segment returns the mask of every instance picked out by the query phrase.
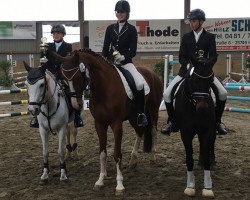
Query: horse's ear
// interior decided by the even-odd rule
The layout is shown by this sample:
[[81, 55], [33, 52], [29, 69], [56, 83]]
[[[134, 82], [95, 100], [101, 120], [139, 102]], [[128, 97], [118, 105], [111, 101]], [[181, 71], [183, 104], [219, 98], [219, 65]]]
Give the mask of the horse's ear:
[[63, 62], [65, 58], [61, 56], [55, 52], [51, 52], [54, 58], [60, 61], [61, 62]]
[[198, 60], [194, 55], [190, 55], [190, 60], [193, 66], [197, 66], [198, 62]]
[[28, 73], [31, 69], [31, 68], [24, 60], [23, 62], [24, 66]]

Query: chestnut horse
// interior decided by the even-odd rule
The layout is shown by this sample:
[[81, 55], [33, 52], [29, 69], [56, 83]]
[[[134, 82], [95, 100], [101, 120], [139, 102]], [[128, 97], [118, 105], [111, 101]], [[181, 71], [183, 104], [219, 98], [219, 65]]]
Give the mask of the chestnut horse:
[[84, 89], [86, 70], [88, 70], [90, 81], [90, 93], [89, 108], [94, 118], [96, 130], [99, 138], [100, 150], [100, 164], [101, 166], [99, 180], [95, 183], [95, 187], [100, 187], [104, 186], [104, 178], [107, 177], [106, 165], [107, 153], [106, 147], [107, 143], [107, 130], [109, 125], [113, 132], [115, 141], [114, 150], [114, 159], [116, 163], [117, 175], [117, 183], [116, 192], [123, 192], [125, 189], [123, 185], [123, 176], [121, 171], [122, 151], [121, 153], [122, 133], [122, 127], [123, 121], [128, 120], [135, 130], [137, 135], [137, 136], [131, 156], [130, 165], [136, 164], [136, 160], [139, 146], [143, 136], [144, 136], [144, 152], [155, 152], [155, 147], [156, 131], [158, 119], [158, 112], [162, 97], [163, 86], [158, 76], [154, 72], [144, 68], [137, 68], [139, 72], [143, 75], [150, 88], [150, 92], [146, 97], [145, 111], [148, 121], [148, 125], [145, 127], [137, 127], [137, 115], [134, 103], [128, 97], [124, 88], [124, 86], [115, 66], [109, 61], [102, 56], [88, 49], [82, 49], [84, 50], [74, 51], [72, 55], [68, 57], [62, 57], [57, 54], [53, 55], [62, 63], [62, 75], [63, 79], [67, 80], [71, 87], [71, 92], [75, 92], [78, 97], [82, 95]]

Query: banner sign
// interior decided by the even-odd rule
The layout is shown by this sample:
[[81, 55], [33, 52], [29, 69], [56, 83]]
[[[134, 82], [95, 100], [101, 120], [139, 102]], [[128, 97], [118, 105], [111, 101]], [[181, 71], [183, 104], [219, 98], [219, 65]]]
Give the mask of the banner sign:
[[204, 28], [208, 31], [216, 35], [216, 39], [217, 49], [219, 51], [235, 51], [240, 50], [238, 51], [250, 50], [250, 18], [243, 18], [245, 19], [239, 18], [241, 19], [206, 19], [208, 20], [204, 22]]
[[[138, 34], [138, 39], [137, 52], [156, 52], [179, 51], [180, 41], [180, 20], [172, 20], [132, 20], [128, 22], [136, 27]], [[116, 21], [89, 21], [89, 45], [92, 50], [97, 52], [101, 52], [102, 50], [104, 39], [106, 28], [111, 24], [116, 23]]]
[[3, 22], [0, 22], [0, 39], [36, 39], [36, 22], [12, 22], [7, 21]]

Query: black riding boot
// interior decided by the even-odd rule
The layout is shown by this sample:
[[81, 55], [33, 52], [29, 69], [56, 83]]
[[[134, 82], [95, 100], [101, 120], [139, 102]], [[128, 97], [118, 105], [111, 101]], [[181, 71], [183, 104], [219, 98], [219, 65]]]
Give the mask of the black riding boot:
[[135, 96], [135, 102], [137, 110], [138, 110], [137, 123], [138, 126], [147, 126], [148, 124], [147, 118], [145, 114], [145, 94], [144, 89], [141, 90], [136, 92], [138, 93]]
[[225, 135], [227, 134], [227, 130], [221, 126], [221, 121], [222, 115], [224, 111], [226, 101], [222, 101], [218, 100], [216, 103], [215, 112], [216, 122], [216, 126], [217, 134], [220, 135]]
[[[165, 101], [166, 108], [168, 115], [168, 126], [161, 129], [161, 133], [166, 135], [170, 135], [171, 132], [178, 132], [179, 130], [178, 125], [177, 127], [175, 116], [175, 112], [173, 107], [173, 103], [172, 102], [170, 103], [166, 103]], [[170, 121], [170, 125], [169, 123]]]
[[39, 124], [36, 116], [35, 116], [31, 119], [30, 123], [30, 127], [33, 128], [39, 128]]
[[83, 127], [83, 121], [81, 117], [81, 111], [79, 110], [74, 110], [75, 112], [74, 124], [76, 128], [81, 127]]

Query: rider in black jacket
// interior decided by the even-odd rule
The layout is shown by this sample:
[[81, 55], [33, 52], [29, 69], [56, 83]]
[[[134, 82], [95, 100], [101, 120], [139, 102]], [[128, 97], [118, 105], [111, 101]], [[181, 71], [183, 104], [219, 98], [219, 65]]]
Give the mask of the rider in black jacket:
[[[52, 73], [59, 79], [60, 77], [60, 70], [61, 62], [55, 59], [53, 55], [52, 56], [52, 52], [55, 52], [61, 56], [65, 57], [71, 53], [72, 51], [72, 45], [64, 41], [63, 38], [66, 34], [66, 31], [64, 26], [60, 24], [58, 25], [54, 25], [51, 30], [51, 33], [53, 37], [54, 42], [52, 43], [48, 43], [48, 48], [46, 52], [46, 58], [49, 60], [44, 64], [48, 70]], [[81, 118], [80, 112], [82, 112], [79, 110], [75, 110], [75, 117], [74, 121], [75, 127], [81, 127], [83, 126], [83, 122]], [[35, 117], [31, 120], [30, 125], [30, 127], [37, 128], [39, 127], [39, 125], [36, 117]]]
[[[214, 57], [216, 58], [213, 64], [215, 64], [217, 60], [217, 55], [216, 46], [215, 35], [208, 32], [201, 26], [205, 20], [205, 13], [200, 9], [194, 9], [188, 14], [187, 19], [189, 20], [192, 31], [183, 35], [180, 48], [179, 55], [179, 61], [181, 65], [178, 75], [174, 79], [170, 84], [163, 94], [165, 103], [169, 118], [170, 123], [169, 126], [162, 128], [161, 132], [168, 135], [172, 132], [178, 132], [179, 128], [177, 127], [175, 119], [175, 115], [173, 105], [171, 98], [171, 93], [173, 88], [175, 84], [181, 80], [187, 72], [187, 68], [190, 63], [190, 58], [193, 56], [198, 57], [198, 51], [201, 50], [203, 51], [203, 58], [210, 58]], [[216, 105], [215, 109], [216, 119], [216, 127], [218, 134], [224, 135], [228, 133], [221, 125], [221, 118], [224, 110], [227, 97], [227, 91], [218, 79], [214, 76], [213, 89], [214, 93], [215, 91], [216, 97]]]
[[[135, 67], [132, 62], [132, 58], [136, 55], [137, 45], [137, 41], [138, 37], [136, 28], [132, 25], [128, 23], [129, 16], [130, 12], [130, 7], [129, 3], [125, 0], [119, 0], [115, 6], [116, 16], [118, 20], [117, 23], [111, 25], [107, 27], [105, 35], [103, 50], [102, 52], [103, 56], [111, 60], [116, 64], [122, 68], [129, 71], [133, 77], [136, 85], [136, 90], [134, 94], [134, 98], [137, 109], [138, 114], [137, 121], [138, 126], [145, 126], [148, 124], [147, 119], [145, 113], [145, 99], [144, 84], [144, 80]], [[113, 54], [114, 50], [116, 52], [115, 57]]]

